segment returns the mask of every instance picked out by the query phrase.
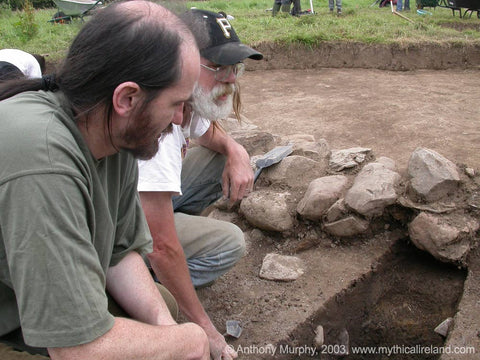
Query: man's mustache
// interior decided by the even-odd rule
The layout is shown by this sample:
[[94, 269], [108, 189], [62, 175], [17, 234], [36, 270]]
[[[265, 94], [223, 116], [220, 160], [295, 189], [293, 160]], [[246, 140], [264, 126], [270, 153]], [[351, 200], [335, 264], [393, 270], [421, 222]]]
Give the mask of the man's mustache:
[[214, 96], [218, 96], [229, 95], [233, 94], [235, 90], [235, 86], [232, 84], [225, 84], [225, 85], [214, 88], [213, 93], [214, 91]]

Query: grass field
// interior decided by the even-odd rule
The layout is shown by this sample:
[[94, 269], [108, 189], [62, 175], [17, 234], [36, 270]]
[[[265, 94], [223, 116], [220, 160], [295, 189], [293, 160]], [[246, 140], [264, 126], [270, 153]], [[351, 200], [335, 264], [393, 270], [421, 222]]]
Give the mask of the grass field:
[[[415, 8], [415, 0], [411, 0], [411, 11], [401, 13], [413, 21], [410, 22], [392, 13], [390, 7], [379, 8], [378, 4], [374, 4], [374, 0], [343, 0], [343, 12], [341, 16], [329, 13], [327, 0], [313, 0], [313, 7], [315, 14], [296, 17], [284, 14], [273, 17], [268, 9], [272, 8], [273, 0], [212, 0], [206, 1], [171, 2], [177, 9], [194, 6], [200, 8], [218, 11], [224, 11], [234, 17], [232, 23], [243, 42], [253, 45], [263, 42], [284, 43], [299, 42], [313, 47], [321, 42], [330, 41], [373, 43], [414, 43], [437, 42], [448, 43], [456, 46], [469, 43], [480, 44], [480, 20], [475, 12], [471, 18], [459, 18], [458, 11], [453, 17], [451, 9], [441, 8], [427, 8], [433, 15], [418, 15]], [[36, 53], [48, 54], [52, 61], [62, 57], [69, 43], [81, 25], [79, 19], [68, 25], [53, 25], [48, 22], [57, 9], [35, 10], [35, 23], [38, 29], [37, 35], [28, 41], [19, 35], [19, 25], [21, 13], [3, 9], [0, 13], [0, 48], [13, 47]], [[302, 11], [310, 8], [310, 0], [302, 0]]]

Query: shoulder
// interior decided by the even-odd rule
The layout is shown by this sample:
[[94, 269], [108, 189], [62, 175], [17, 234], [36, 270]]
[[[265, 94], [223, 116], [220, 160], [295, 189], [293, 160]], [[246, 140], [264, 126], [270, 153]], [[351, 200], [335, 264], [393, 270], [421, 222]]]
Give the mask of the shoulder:
[[35, 57], [31, 54], [27, 52], [17, 49], [2, 49], [0, 52], [0, 60], [8, 62], [14, 65], [20, 69], [24, 75], [30, 78], [37, 78], [42, 76], [41, 67], [39, 63]]
[[194, 114], [191, 121], [190, 125], [188, 129], [183, 129], [184, 134], [186, 134], [186, 137], [197, 138], [203, 135], [209, 128], [211, 124], [211, 121], [196, 114]]
[[73, 116], [69, 108], [64, 106], [60, 98], [52, 93], [36, 92], [26, 92], [0, 102], [0, 111], [2, 115], [0, 119], [0, 126], [2, 130], [0, 134], [0, 151], [2, 155], [2, 160], [8, 161], [10, 171], [53, 171], [54, 169], [77, 172], [79, 167], [84, 168], [85, 155], [78, 143], [81, 136], [71, 133], [78, 130], [73, 121]]

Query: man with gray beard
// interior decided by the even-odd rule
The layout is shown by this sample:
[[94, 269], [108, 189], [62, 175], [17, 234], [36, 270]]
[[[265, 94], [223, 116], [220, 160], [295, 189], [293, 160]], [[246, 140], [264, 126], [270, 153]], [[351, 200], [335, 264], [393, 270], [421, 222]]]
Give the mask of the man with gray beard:
[[[185, 104], [183, 125], [174, 125], [171, 133], [161, 138], [157, 155], [152, 160], [139, 162], [139, 182], [138, 187], [142, 204], [154, 242], [153, 250], [148, 259], [156, 277], [175, 297], [181, 310], [190, 320], [203, 328], [209, 339], [211, 358], [226, 360], [236, 358], [237, 354], [226, 342], [223, 335], [217, 331], [197, 297], [195, 288], [207, 286], [231, 268], [243, 255], [245, 248], [243, 232], [234, 224], [205, 217], [198, 216], [206, 207], [221, 197], [228, 198], [232, 203], [245, 197], [253, 188], [253, 174], [248, 153], [216, 124], [216, 120], [226, 119], [232, 111], [239, 117], [240, 100], [237, 79], [244, 71], [243, 60], [247, 58], [258, 60], [263, 58], [262, 54], [241, 43], [234, 30], [224, 14], [194, 9], [184, 14], [182, 18], [194, 35], [200, 50], [200, 77], [189, 104]], [[195, 138], [200, 145], [187, 150], [190, 138]]]

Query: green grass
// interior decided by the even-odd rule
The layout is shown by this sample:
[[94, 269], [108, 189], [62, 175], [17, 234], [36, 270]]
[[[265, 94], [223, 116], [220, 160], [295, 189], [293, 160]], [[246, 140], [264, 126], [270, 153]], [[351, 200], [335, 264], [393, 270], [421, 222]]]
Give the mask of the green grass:
[[[411, 0], [412, 11], [402, 13], [414, 22], [411, 23], [393, 14], [390, 7], [380, 8], [376, 5], [371, 6], [374, 0], [343, 0], [343, 15], [339, 16], [330, 14], [326, 0], [313, 0], [315, 14], [298, 17], [292, 17], [281, 13], [273, 19], [270, 10], [274, 0], [211, 0], [209, 1], [186, 1], [183, 5], [217, 11], [223, 11], [235, 17], [231, 22], [243, 42], [252, 45], [264, 42], [284, 44], [299, 43], [314, 47], [321, 42], [330, 41], [377, 43], [421, 44], [435, 42], [455, 45], [472, 44], [480, 44], [480, 22], [475, 13], [471, 18], [460, 19], [457, 12], [454, 18], [450, 9], [440, 8], [427, 8], [433, 15], [419, 16], [415, 10], [415, 0]], [[49, 55], [50, 60], [60, 59], [81, 25], [81, 21], [75, 21], [70, 25], [52, 25], [49, 21], [56, 9], [36, 10], [35, 20], [38, 25], [38, 34], [32, 40], [22, 40], [15, 25], [19, 20], [19, 14], [2, 9], [0, 13], [0, 48], [13, 47], [25, 50]], [[302, 0], [302, 11], [310, 7], [309, 0]]]
[[35, 22], [38, 26], [38, 34], [32, 39], [25, 41], [19, 33], [18, 26], [16, 26], [20, 20], [19, 13], [7, 11], [3, 10], [0, 14], [0, 48], [18, 48], [31, 53], [37, 53], [47, 55], [47, 59], [55, 61], [61, 59], [64, 55], [71, 41], [78, 31], [81, 25], [81, 21], [75, 21], [69, 25], [54, 25], [48, 21], [56, 11], [56, 9], [46, 9], [35, 11]]
[[[411, 0], [412, 11], [402, 13], [415, 23], [411, 23], [393, 14], [390, 7], [381, 8], [377, 5], [371, 6], [375, 0], [343, 0], [343, 13], [341, 17], [329, 12], [327, 0], [313, 0], [314, 15], [307, 15], [296, 18], [289, 16], [278, 16], [274, 18], [265, 10], [272, 8], [273, 0], [242, 0], [214, 1], [197, 1], [188, 3], [195, 7], [219, 11], [223, 10], [236, 18], [231, 22], [244, 42], [251, 44], [262, 42], [288, 43], [299, 42], [314, 46], [323, 41], [347, 41], [367, 43], [414, 43], [431, 42], [480, 43], [480, 22], [475, 13], [472, 18], [460, 19], [457, 13], [454, 18], [450, 9], [440, 8], [428, 9], [433, 15], [420, 16], [415, 12], [415, 0]], [[458, 23], [467, 28], [462, 31], [455, 30], [445, 25], [449, 23]], [[302, 0], [302, 10], [310, 9], [310, 1]]]

